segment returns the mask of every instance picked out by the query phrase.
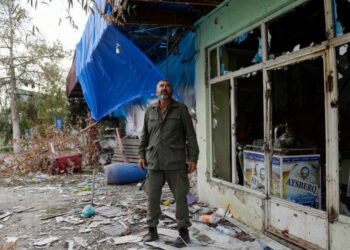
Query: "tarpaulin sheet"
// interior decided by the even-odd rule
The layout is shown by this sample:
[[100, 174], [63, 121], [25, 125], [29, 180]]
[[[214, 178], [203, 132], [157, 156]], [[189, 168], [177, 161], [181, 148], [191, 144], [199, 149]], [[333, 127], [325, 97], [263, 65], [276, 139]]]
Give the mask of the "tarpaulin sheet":
[[[155, 96], [156, 83], [165, 78], [156, 66], [145, 56], [143, 52], [130, 41], [113, 25], [108, 25], [102, 17], [96, 11], [90, 15], [80, 42], [76, 46], [76, 63], [77, 79], [81, 85], [84, 97], [91, 111], [92, 118], [99, 120], [115, 110], [138, 99], [146, 99]], [[105, 0], [96, 1], [102, 10], [104, 9]], [[117, 42], [119, 44], [120, 54], [116, 53]]]
[[180, 96], [183, 101], [190, 109], [195, 107], [195, 65], [197, 52], [196, 50], [195, 39], [196, 35], [192, 32], [187, 32], [181, 40], [178, 46], [178, 53], [175, 53], [169, 56], [167, 60], [165, 60], [157, 65], [160, 70], [165, 76], [173, 85], [175, 92]]

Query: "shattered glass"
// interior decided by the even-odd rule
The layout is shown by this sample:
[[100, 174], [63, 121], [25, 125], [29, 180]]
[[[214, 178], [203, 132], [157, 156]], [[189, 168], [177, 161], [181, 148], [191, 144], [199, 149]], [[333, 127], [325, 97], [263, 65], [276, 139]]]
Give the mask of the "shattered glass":
[[326, 40], [325, 18], [323, 1], [315, 0], [311, 0], [282, 16], [268, 23], [269, 43], [269, 59], [273, 59], [276, 57], [294, 52], [307, 47], [316, 45]]
[[335, 36], [339, 36], [348, 33], [350, 30], [350, 18], [349, 14], [350, 10], [350, 1], [346, 0], [332, 0], [333, 4], [333, 12], [334, 22]]
[[235, 96], [236, 118], [235, 122], [236, 128], [236, 138], [237, 144], [236, 146], [237, 154], [236, 158], [237, 166], [238, 183], [247, 187], [264, 192], [265, 170], [263, 156], [263, 143], [264, 139], [263, 130], [264, 126], [263, 113], [263, 79], [261, 70], [256, 72], [253, 72], [238, 78], [236, 78], [235, 91], [236, 92]]
[[256, 29], [250, 31], [241, 35], [241, 36], [235, 38], [231, 41], [219, 47], [220, 61], [220, 75], [225, 75], [237, 70], [253, 65], [262, 61], [262, 45], [260, 29], [256, 27]]

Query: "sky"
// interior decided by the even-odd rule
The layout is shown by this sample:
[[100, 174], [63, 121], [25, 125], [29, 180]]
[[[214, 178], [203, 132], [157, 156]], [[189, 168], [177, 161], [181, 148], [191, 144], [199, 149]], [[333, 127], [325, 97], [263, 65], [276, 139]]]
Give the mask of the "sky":
[[[78, 27], [78, 30], [72, 27], [72, 26], [66, 18], [68, 15], [66, 10], [68, 6], [67, 0], [53, 0], [49, 5], [41, 4], [35, 9], [28, 4], [26, 0], [21, 0], [30, 13], [30, 14], [33, 19], [33, 23], [38, 27], [40, 32], [47, 40], [52, 42], [58, 39], [62, 42], [65, 49], [74, 50], [77, 43], [79, 42], [83, 32], [88, 16], [81, 7], [75, 0], [73, 7], [70, 11], [72, 17], [75, 23]], [[60, 25], [59, 24], [60, 17], [62, 21]]]

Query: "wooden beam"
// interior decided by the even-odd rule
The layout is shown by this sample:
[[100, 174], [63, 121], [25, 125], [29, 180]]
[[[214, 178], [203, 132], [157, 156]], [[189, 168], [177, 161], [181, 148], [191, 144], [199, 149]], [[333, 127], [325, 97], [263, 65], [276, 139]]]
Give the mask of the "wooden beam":
[[164, 26], [168, 25], [179, 26], [190, 26], [194, 24], [199, 18], [199, 16], [192, 15], [185, 13], [175, 13], [163, 8], [153, 8], [152, 11], [144, 9], [141, 10], [137, 9], [135, 14], [131, 16], [125, 16], [126, 21], [125, 25], [134, 25], [143, 24], [151, 26]]
[[148, 2], [159, 3], [163, 3], [182, 4], [191, 5], [206, 6], [211, 6], [215, 7], [219, 5], [222, 1], [218, 0], [133, 0], [133, 2]]
[[[157, 41], [163, 39], [161, 40], [167, 41], [166, 37], [162, 36], [151, 35], [149, 34], [145, 34], [141, 33], [143, 34], [137, 34], [139, 35], [135, 36], [131, 34], [130, 35], [128, 34], [126, 35], [130, 38], [129, 39], [134, 41], [137, 40]], [[179, 42], [181, 39], [182, 38], [177, 36], [175, 37], [169, 37], [169, 43]]]

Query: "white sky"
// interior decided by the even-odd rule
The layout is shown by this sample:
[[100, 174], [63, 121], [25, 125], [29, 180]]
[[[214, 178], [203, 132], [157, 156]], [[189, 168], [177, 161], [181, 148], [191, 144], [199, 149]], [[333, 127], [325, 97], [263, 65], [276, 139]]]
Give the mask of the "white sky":
[[[27, 0], [21, 0], [26, 7], [29, 11], [33, 19], [33, 23], [38, 27], [40, 32], [47, 40], [52, 42], [56, 40], [60, 40], [64, 44], [65, 49], [69, 49], [74, 51], [76, 45], [80, 40], [83, 31], [88, 17], [83, 10], [77, 1], [74, 1], [74, 5], [70, 12], [76, 25], [78, 26], [78, 30], [73, 28], [68, 19], [65, 19], [68, 15], [66, 10], [68, 5], [66, 0], [53, 0], [49, 5], [41, 4], [35, 9], [28, 4], [27, 5]], [[63, 20], [59, 26], [59, 21], [60, 17]]]

